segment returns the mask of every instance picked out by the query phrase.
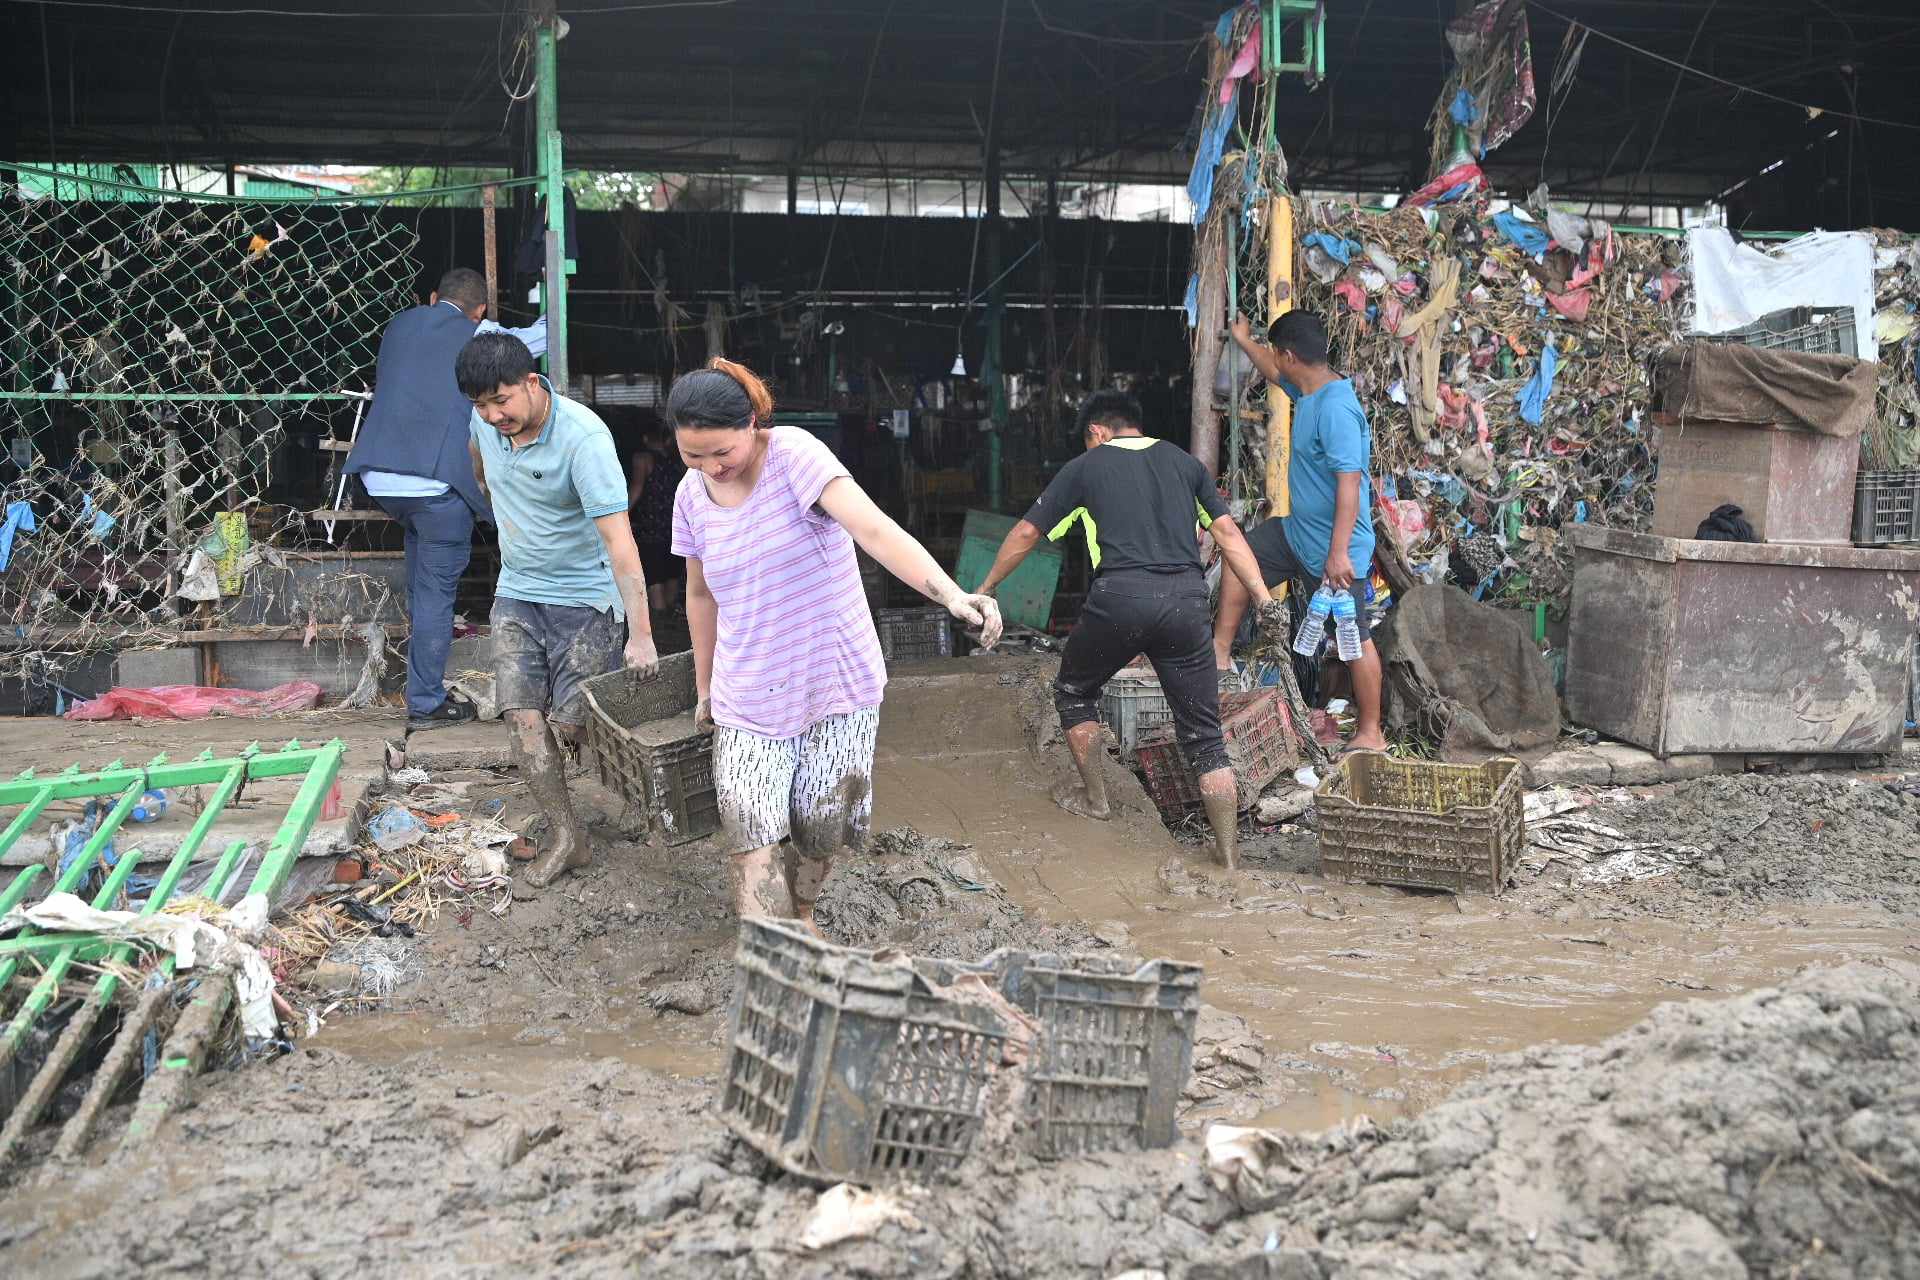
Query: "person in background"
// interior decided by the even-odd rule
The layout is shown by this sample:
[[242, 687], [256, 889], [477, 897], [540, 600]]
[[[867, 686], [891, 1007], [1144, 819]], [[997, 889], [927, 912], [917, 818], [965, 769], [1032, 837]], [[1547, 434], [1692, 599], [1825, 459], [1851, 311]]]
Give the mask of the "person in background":
[[446, 690], [445, 669], [452, 638], [455, 598], [469, 561], [475, 519], [492, 521], [492, 514], [476, 483], [466, 447], [473, 408], [456, 383], [454, 367], [463, 346], [479, 332], [511, 332], [538, 355], [547, 347], [545, 318], [525, 330], [505, 330], [487, 319], [486, 280], [471, 268], [454, 268], [442, 277], [426, 305], [403, 311], [390, 322], [381, 337], [373, 399], [345, 465], [345, 473], [359, 476], [370, 497], [403, 528], [409, 614], [407, 701], [410, 731], [473, 720], [475, 706]]
[[[1265, 378], [1285, 390], [1294, 403], [1289, 471], [1290, 515], [1262, 523], [1248, 536], [1266, 584], [1273, 587], [1296, 577], [1318, 580], [1330, 588], [1355, 593], [1362, 657], [1348, 665], [1357, 719], [1349, 750], [1386, 750], [1387, 743], [1381, 728], [1382, 672], [1377, 648], [1372, 640], [1363, 595], [1375, 548], [1370, 477], [1371, 431], [1350, 381], [1331, 370], [1326, 327], [1316, 315], [1295, 309], [1275, 319], [1268, 332], [1268, 346], [1256, 342], [1245, 316], [1236, 317], [1232, 335]], [[1214, 644], [1216, 665], [1228, 669], [1233, 638], [1246, 607], [1247, 596], [1223, 580]]]
[[672, 384], [666, 411], [688, 470], [674, 495], [672, 552], [687, 559], [687, 604], [698, 690], [696, 721], [714, 726], [713, 763], [734, 901], [741, 916], [790, 917], [816, 935], [815, 905], [836, 854], [865, 847], [870, 827], [876, 730], [886, 677], [880, 645], [856, 564], [856, 545], [905, 583], [947, 609], [991, 647], [1003, 629], [995, 601], [963, 592], [917, 541], [877, 507], [826, 445], [802, 429], [773, 425], [772, 399], [763, 382], [743, 366], [718, 358]]
[[501, 562], [491, 617], [496, 702], [509, 725], [510, 755], [549, 824], [550, 838], [524, 876], [525, 883], [541, 889], [565, 871], [589, 864], [592, 850], [568, 797], [560, 740], [577, 740], [587, 713], [583, 686], [588, 679], [624, 665], [649, 672], [657, 667], [643, 571], [629, 524], [622, 472], [609, 430], [589, 409], [555, 393], [522, 341], [506, 333], [477, 334], [460, 353], [455, 369], [459, 387], [473, 407], [469, 444], [472, 473], [498, 515]]
[[648, 583], [650, 608], [657, 613], [674, 607], [675, 586], [685, 579], [684, 563], [671, 551], [674, 497], [686, 467], [668, 446], [665, 428], [651, 419], [643, 426], [640, 446], [631, 456], [629, 503], [633, 530]]
[[[1086, 397], [1077, 416], [1086, 452], [1063, 467], [1025, 515], [1007, 535], [980, 590], [988, 595], [1018, 567], [1043, 534], [1056, 541], [1082, 523], [1095, 576], [1081, 616], [1067, 641], [1054, 687], [1056, 706], [1081, 783], [1056, 789], [1055, 801], [1075, 815], [1103, 820], [1111, 814], [1104, 778], [1097, 702], [1106, 683], [1138, 654], [1144, 653], [1157, 674], [1174, 716], [1178, 741], [1196, 776], [1214, 838], [1216, 861], [1230, 870], [1237, 866], [1238, 788], [1225, 746], [1208, 625], [1208, 593], [1195, 534], [1196, 523], [1206, 526], [1231, 572], [1264, 607], [1272, 602], [1257, 565], [1210, 476], [1199, 461], [1173, 444], [1143, 436], [1143, 411], [1133, 395], [1107, 389]], [[1263, 623], [1281, 616], [1263, 612]]]

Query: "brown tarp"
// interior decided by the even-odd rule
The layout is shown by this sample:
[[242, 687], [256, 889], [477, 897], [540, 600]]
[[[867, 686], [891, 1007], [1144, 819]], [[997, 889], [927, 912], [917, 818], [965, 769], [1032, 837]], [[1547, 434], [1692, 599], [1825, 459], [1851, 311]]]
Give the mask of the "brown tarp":
[[1388, 720], [1392, 728], [1415, 728], [1438, 743], [1441, 756], [1447, 762], [1477, 764], [1492, 756], [1512, 755], [1531, 762], [1550, 752], [1560, 738], [1560, 704], [1547, 663], [1531, 637], [1528, 618], [1477, 603], [1460, 590], [1449, 586], [1418, 586], [1389, 613], [1378, 639], [1388, 693]]
[[1663, 410], [1682, 418], [1796, 427], [1842, 438], [1858, 437], [1871, 419], [1875, 408], [1876, 364], [1841, 355], [1813, 355], [1735, 344], [1692, 342], [1667, 348], [1658, 358]]

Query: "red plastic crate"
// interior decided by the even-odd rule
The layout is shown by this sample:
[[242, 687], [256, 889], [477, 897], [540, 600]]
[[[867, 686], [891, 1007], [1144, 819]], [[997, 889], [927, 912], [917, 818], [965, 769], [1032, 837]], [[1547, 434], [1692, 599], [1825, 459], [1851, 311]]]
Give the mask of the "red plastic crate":
[[1148, 731], [1136, 744], [1134, 762], [1142, 775], [1145, 788], [1163, 815], [1173, 819], [1182, 816], [1200, 805], [1201, 799], [1196, 783], [1179, 755], [1173, 729], [1161, 728]]
[[[1276, 689], [1221, 694], [1221, 714], [1228, 755], [1238, 783], [1238, 803], [1241, 810], [1251, 808], [1263, 790], [1281, 774], [1296, 766], [1300, 759], [1286, 703]], [[1135, 762], [1144, 776], [1145, 788], [1166, 817], [1182, 817], [1202, 802], [1196, 777], [1188, 766], [1171, 728], [1145, 733], [1137, 745]]]

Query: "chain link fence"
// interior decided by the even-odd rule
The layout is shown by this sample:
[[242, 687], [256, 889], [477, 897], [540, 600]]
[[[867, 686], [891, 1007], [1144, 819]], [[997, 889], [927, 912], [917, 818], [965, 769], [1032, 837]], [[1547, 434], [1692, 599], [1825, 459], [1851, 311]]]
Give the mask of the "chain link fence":
[[[60, 174], [52, 194], [0, 193], [0, 535], [0, 677], [51, 681], [76, 658], [105, 649], [161, 646], [183, 633], [263, 617], [261, 595], [290, 580], [284, 554], [310, 537], [296, 505], [316, 479], [312, 452], [291, 447], [294, 430], [329, 437], [333, 420], [351, 421], [354, 389], [370, 387], [381, 330], [392, 315], [415, 302], [417, 235], [372, 202], [218, 199]], [[387, 584], [370, 578], [364, 583], [327, 582], [323, 594], [342, 597], [347, 616], [371, 617]], [[296, 619], [314, 612], [284, 600], [267, 611]]]

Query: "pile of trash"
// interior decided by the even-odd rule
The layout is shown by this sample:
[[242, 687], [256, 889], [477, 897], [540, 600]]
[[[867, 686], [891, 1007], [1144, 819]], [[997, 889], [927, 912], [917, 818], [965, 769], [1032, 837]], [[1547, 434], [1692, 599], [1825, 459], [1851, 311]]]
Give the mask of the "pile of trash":
[[1561, 527], [1579, 521], [1642, 529], [1651, 515], [1655, 455], [1649, 417], [1652, 392], [1646, 358], [1655, 348], [1682, 336], [1681, 304], [1688, 287], [1680, 242], [1652, 236], [1622, 236], [1604, 222], [1553, 210], [1542, 191], [1534, 211], [1476, 197], [1379, 213], [1332, 201], [1302, 201], [1300, 304], [1327, 319], [1337, 367], [1349, 374], [1373, 425], [1375, 472], [1388, 487], [1376, 516], [1392, 527], [1416, 572], [1431, 583], [1450, 576], [1480, 599], [1564, 601], [1571, 587], [1571, 557]]
[[1863, 437], [1862, 467], [1877, 469], [1912, 468], [1920, 464], [1920, 331], [1920, 238], [1901, 232], [1877, 228], [1874, 235], [1875, 337], [1879, 350], [1878, 395], [1875, 418]]
[[318, 1016], [323, 1017], [342, 1002], [382, 999], [421, 971], [412, 939], [416, 931], [449, 910], [464, 923], [477, 910], [502, 918], [512, 909], [510, 846], [522, 837], [503, 823], [505, 802], [494, 798], [477, 806], [459, 789], [433, 786], [423, 770], [403, 770], [390, 778], [404, 789], [389, 795], [366, 822], [363, 839], [354, 853], [338, 862], [333, 880], [280, 924], [280, 946], [271, 954], [278, 975], [333, 1001]]

